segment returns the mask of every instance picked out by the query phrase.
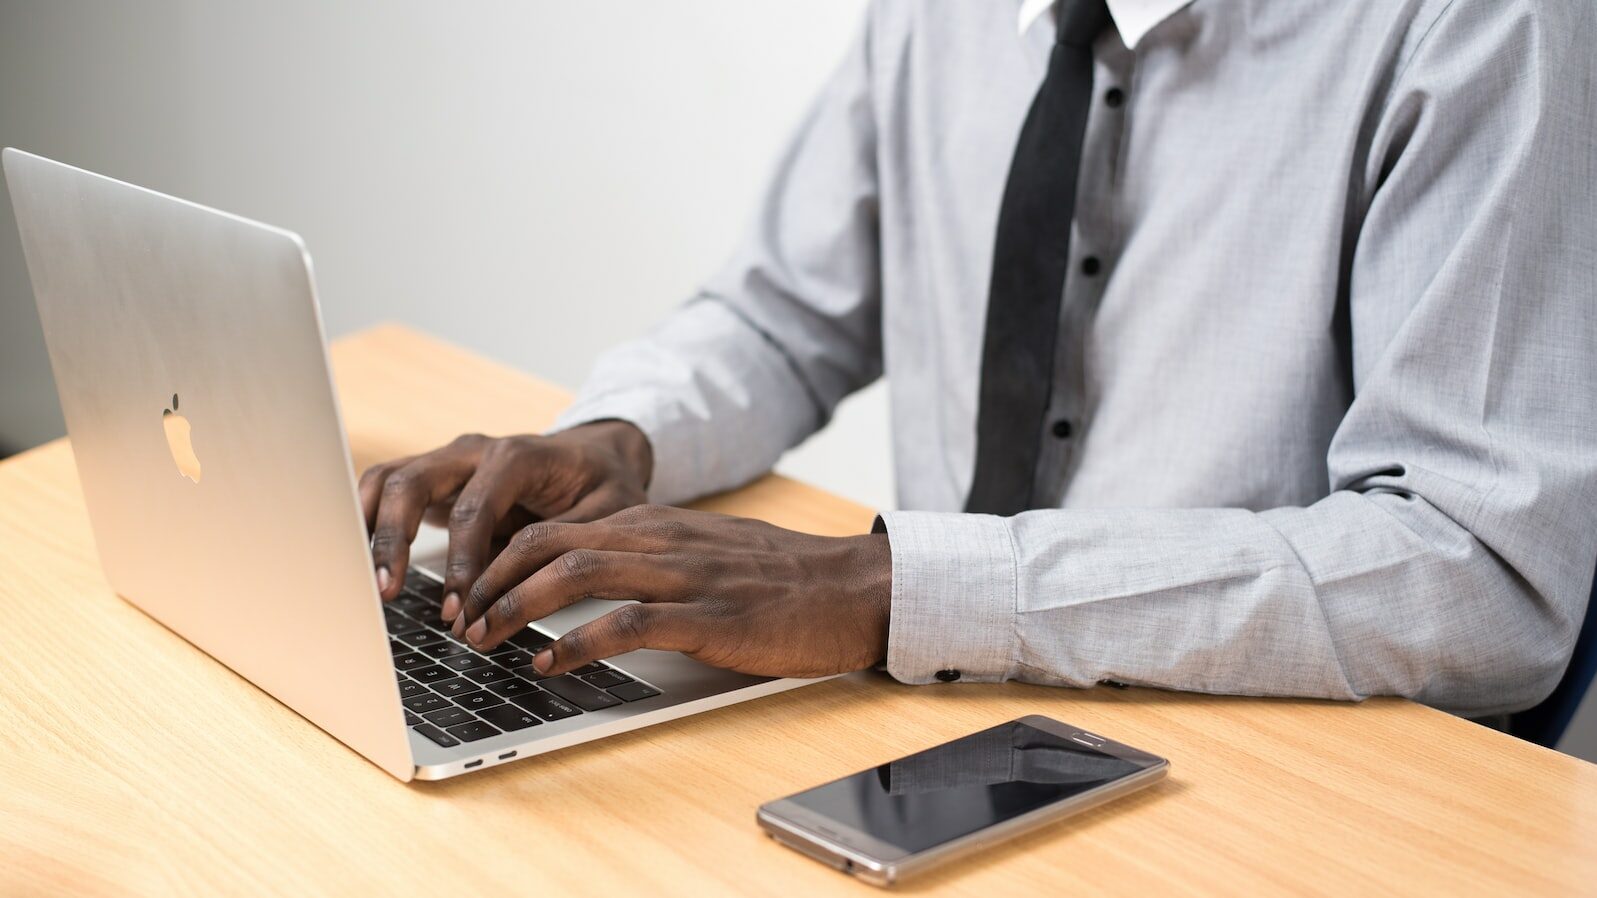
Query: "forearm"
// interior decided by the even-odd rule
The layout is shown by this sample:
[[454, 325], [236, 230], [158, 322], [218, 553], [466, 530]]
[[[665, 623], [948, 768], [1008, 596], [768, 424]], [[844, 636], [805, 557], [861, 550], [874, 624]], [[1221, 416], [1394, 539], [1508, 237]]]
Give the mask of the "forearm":
[[668, 505], [740, 485], [769, 470], [781, 453], [818, 427], [821, 412], [778, 355], [774, 357], [764, 338], [718, 301], [698, 300], [681, 308], [650, 334], [604, 353], [572, 406], [556, 421], [556, 431], [607, 418], [629, 422], [644, 433], [652, 450], [653, 472], [649, 488], [649, 500]]
[[1401, 695], [1459, 712], [1483, 713], [1525, 706], [1546, 692], [1560, 675], [1587, 584], [1572, 575], [1539, 591], [1468, 531], [1422, 500], [1382, 492], [1365, 494], [1343, 491], [1307, 509], [1037, 511], [1006, 519], [964, 515], [884, 514], [893, 545], [894, 585], [888, 667], [905, 682], [933, 682], [941, 670], [958, 669], [961, 681], [1011, 679], [1085, 687], [1106, 680], [1216, 693], [1357, 699], [1376, 694]]

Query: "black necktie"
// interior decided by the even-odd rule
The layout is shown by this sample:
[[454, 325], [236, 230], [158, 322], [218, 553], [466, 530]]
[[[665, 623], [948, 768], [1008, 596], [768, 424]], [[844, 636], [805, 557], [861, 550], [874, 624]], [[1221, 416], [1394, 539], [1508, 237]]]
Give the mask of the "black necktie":
[[1110, 20], [1105, 0], [1061, 0], [1056, 9], [1058, 33], [1046, 76], [1022, 127], [1002, 201], [996, 238], [985, 331], [977, 429], [976, 467], [965, 511], [1009, 515], [1029, 508], [1053, 379], [1053, 361], [1066, 271], [1082, 143], [1092, 92], [1092, 43]]

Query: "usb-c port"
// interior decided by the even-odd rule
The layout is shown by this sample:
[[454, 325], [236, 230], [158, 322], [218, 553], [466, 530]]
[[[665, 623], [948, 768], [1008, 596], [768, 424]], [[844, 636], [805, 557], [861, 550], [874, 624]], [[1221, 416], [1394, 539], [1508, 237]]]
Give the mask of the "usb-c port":
[[482, 759], [467, 762], [463, 765], [465, 769], [470, 769], [481, 766], [484, 763]]

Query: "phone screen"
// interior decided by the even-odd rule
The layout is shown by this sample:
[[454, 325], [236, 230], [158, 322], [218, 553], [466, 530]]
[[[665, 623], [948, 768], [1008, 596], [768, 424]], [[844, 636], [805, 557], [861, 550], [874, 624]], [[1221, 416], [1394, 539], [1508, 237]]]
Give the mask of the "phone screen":
[[802, 792], [788, 799], [804, 808], [915, 854], [1102, 785], [1144, 769], [1137, 762], [1120, 758], [1014, 720], [855, 775]]

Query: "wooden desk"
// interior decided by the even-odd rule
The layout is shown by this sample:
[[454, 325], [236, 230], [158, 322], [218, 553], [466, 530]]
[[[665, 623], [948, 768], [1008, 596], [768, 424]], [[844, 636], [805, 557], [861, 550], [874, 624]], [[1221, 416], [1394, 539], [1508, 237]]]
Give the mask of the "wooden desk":
[[[1379, 700], [1360, 705], [1206, 697], [1142, 690], [1073, 691], [1018, 685], [904, 687], [879, 674], [861, 674], [444, 782], [402, 785], [111, 594], [98, 570], [67, 443], [59, 441], [0, 464], [0, 786], [0, 894], [349, 894], [399, 896], [621, 894], [881, 894], [768, 841], [753, 823], [758, 803], [1029, 712], [1047, 714], [1169, 756], [1174, 773], [1159, 786], [907, 886], [904, 891], [976, 895], [1361, 894], [1593, 894], [1597, 889], [1597, 768], [1405, 701]], [[339, 342], [333, 353], [358, 464], [428, 448], [467, 430], [501, 433], [542, 429], [567, 398], [562, 391], [402, 328], [384, 327]], [[822, 533], [857, 533], [871, 522], [869, 510], [775, 476], [705, 505]]]

